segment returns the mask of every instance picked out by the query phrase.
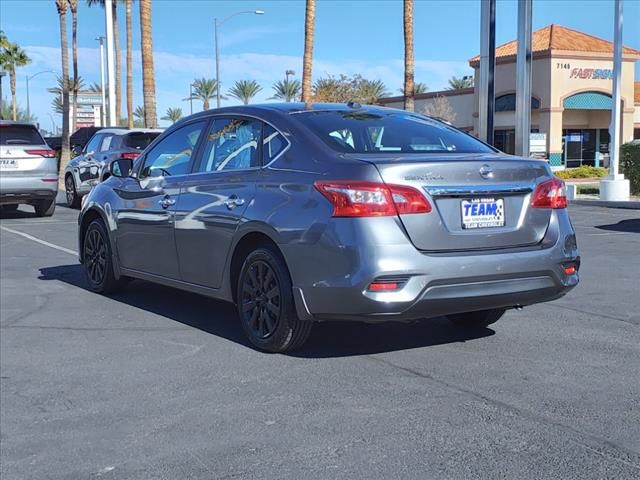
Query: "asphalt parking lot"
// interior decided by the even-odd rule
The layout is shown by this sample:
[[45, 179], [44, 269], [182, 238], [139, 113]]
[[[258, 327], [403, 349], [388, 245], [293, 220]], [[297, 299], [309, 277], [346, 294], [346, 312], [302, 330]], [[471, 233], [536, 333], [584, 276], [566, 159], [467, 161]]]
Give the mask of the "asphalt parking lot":
[[318, 324], [306, 348], [291, 355], [268, 355], [248, 347], [231, 305], [135, 280], [126, 292], [107, 298], [89, 292], [75, 254], [77, 212], [60, 206], [52, 219], [35, 218], [27, 207], [0, 219], [0, 407], [1, 447], [0, 476], [4, 479], [149, 479], [276, 478], [281, 479], [466, 478], [640, 478], [640, 211], [571, 206], [582, 256], [581, 285], [562, 300], [510, 312], [492, 328], [470, 333], [452, 329], [443, 318], [412, 324], [367, 325], [348, 323]]

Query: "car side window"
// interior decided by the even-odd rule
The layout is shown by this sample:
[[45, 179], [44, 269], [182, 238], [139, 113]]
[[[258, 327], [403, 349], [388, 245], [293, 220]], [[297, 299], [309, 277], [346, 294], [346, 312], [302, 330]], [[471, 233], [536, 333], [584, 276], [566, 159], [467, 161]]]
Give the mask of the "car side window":
[[253, 120], [238, 118], [216, 118], [213, 123], [206, 138], [206, 143], [199, 168], [199, 172], [211, 172], [255, 168], [261, 165], [259, 149], [261, 140], [261, 122]]
[[272, 161], [287, 147], [288, 143], [282, 134], [269, 124], [264, 124], [263, 131], [263, 164], [265, 165]]
[[100, 152], [103, 152], [109, 150], [114, 136], [113, 134], [105, 134], [100, 144]]
[[140, 173], [140, 178], [145, 178], [151, 176], [166, 176], [181, 175], [189, 173], [189, 167], [191, 158], [198, 143], [198, 140], [207, 123], [206, 121], [199, 121], [185, 126], [171, 133], [157, 144], [146, 156], [144, 160], [144, 164]]
[[84, 151], [84, 152], [88, 154], [91, 153], [95, 153], [97, 152], [100, 145], [104, 136], [104, 134], [95, 134], [89, 141], [86, 145]]

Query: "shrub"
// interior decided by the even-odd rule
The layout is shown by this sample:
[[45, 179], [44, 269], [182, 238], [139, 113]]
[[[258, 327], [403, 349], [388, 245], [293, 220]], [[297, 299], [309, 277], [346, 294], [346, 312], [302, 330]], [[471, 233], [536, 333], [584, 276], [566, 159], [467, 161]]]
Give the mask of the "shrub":
[[555, 172], [554, 171], [554, 175], [562, 179], [588, 178], [603, 177], [608, 174], [608, 170], [604, 168], [585, 165], [575, 168], [571, 168]]
[[599, 195], [599, 187], [591, 186], [578, 186], [577, 188], [577, 192], [578, 194], [591, 195]]
[[622, 145], [620, 149], [620, 170], [630, 182], [630, 189], [632, 194], [636, 195], [640, 195], [640, 142], [636, 141]]

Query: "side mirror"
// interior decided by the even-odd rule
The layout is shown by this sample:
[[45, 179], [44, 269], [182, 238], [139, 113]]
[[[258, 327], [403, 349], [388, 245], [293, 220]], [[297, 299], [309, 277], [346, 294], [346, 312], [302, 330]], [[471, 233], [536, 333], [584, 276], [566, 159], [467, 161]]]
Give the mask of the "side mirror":
[[76, 145], [72, 148], [72, 152], [74, 156], [78, 156], [81, 155], [82, 151], [82, 146], [80, 145]]
[[130, 177], [132, 172], [133, 166], [133, 159], [120, 158], [111, 162], [109, 169], [112, 176], [123, 178]]

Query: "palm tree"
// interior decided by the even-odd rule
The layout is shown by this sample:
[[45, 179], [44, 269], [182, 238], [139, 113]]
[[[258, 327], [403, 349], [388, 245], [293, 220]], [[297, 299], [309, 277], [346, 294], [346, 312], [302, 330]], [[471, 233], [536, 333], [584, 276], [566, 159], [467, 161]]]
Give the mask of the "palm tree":
[[[113, 24], [113, 35], [115, 54], [115, 96], [116, 118], [120, 118], [121, 106], [121, 60], [119, 38], [119, 32], [117, 18], [117, 2], [123, 0], [113, 0], [112, 5], [112, 12], [111, 12]], [[88, 6], [99, 5], [105, 8], [105, 0], [86, 0]]]
[[156, 128], [157, 124], [155, 84], [152, 38], [151, 11], [151, 0], [140, 0], [140, 18], [141, 38], [143, 85], [143, 92], [145, 119], [145, 126], [148, 128]]
[[132, 57], [132, 0], [126, 0], [125, 12], [126, 14], [126, 83], [127, 91], [126, 93], [127, 97], [126, 101], [127, 107], [127, 122], [128, 128], [133, 128], [133, 80]]
[[386, 85], [380, 80], [373, 80], [359, 79], [357, 86], [357, 100], [364, 103], [370, 104], [374, 104], [381, 98], [389, 95]]
[[[18, 104], [17, 109], [17, 116], [16, 120], [20, 122], [35, 123], [36, 119], [35, 115], [27, 116], [26, 109], [21, 108]], [[3, 99], [1, 103], [0, 114], [0, 119], [8, 118], [12, 116], [12, 107]]]
[[404, 85], [403, 89], [404, 99], [404, 109], [410, 111], [414, 111], [414, 61], [413, 16], [413, 0], [404, 0], [403, 7], [404, 41], [404, 51], [405, 55], [404, 60]]
[[209, 101], [216, 96], [218, 86], [218, 82], [214, 79], [202, 78], [193, 80], [193, 95], [185, 100], [193, 99], [196, 100], [201, 100], [203, 103], [203, 110], [208, 110], [210, 106]]
[[134, 111], [133, 114], [134, 117], [138, 120], [144, 121], [145, 117], [145, 112], [143, 107], [141, 106], [137, 106]]
[[305, 38], [303, 64], [302, 89], [302, 101], [306, 103], [310, 102], [312, 98], [312, 72], [313, 50], [315, 23], [315, 0], [306, 0], [305, 31]]
[[[421, 82], [417, 82], [415, 83], [414, 84], [414, 95], [422, 94], [427, 93], [429, 89], [428, 87], [425, 83]], [[401, 88], [397, 90], [403, 95], [404, 95], [404, 88]]]
[[300, 98], [301, 90], [301, 84], [299, 80], [295, 79], [290, 80], [288, 79], [278, 81], [273, 84], [272, 88], [275, 93], [271, 99], [279, 99], [287, 101], [285, 102], [290, 102], [294, 100], [298, 100]]
[[262, 90], [262, 87], [254, 80], [241, 80], [235, 82], [234, 86], [229, 90], [228, 94], [232, 97], [237, 99], [243, 102], [246, 106], [250, 101], [256, 94]]
[[453, 90], [460, 89], [469, 88], [473, 87], [474, 82], [472, 76], [466, 76], [458, 78], [458, 77], [453, 76], [448, 80], [449, 86], [448, 90]]
[[8, 46], [3, 48], [2, 59], [2, 67], [9, 72], [11, 93], [12, 97], [12, 117], [14, 121], [17, 119], [16, 82], [16, 68], [26, 65], [32, 61], [21, 47], [14, 43], [9, 42]]
[[61, 189], [64, 189], [64, 173], [69, 160], [70, 153], [69, 136], [69, 89], [68, 80], [69, 76], [68, 59], [68, 50], [66, 24], [67, 0], [56, 0], [56, 6], [59, 19], [62, 72], [62, 77], [64, 80], [61, 85], [62, 91], [62, 140], [59, 170], [59, 178], [58, 182]]
[[101, 93], [102, 90], [101, 85], [95, 82], [92, 82], [87, 88], [87, 90], [94, 92]]
[[76, 122], [78, 107], [78, 90], [77, 86], [78, 72], [78, 53], [77, 38], [78, 0], [68, 0], [69, 6], [72, 16], [72, 51], [73, 73], [74, 81], [73, 90], [73, 110], [71, 131], [75, 131], [76, 127]]
[[183, 117], [182, 109], [180, 108], [168, 108], [164, 117], [163, 116], [161, 120], [170, 121], [174, 123]]

